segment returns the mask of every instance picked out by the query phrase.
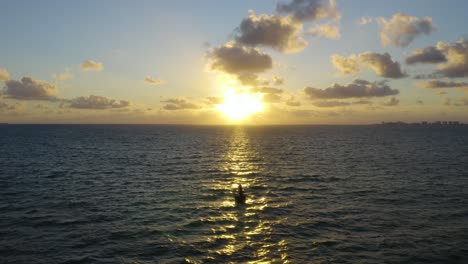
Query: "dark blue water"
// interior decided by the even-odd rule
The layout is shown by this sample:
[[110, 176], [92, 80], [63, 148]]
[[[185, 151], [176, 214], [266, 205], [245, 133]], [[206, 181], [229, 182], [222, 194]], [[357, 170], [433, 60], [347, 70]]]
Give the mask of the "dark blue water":
[[[318, 126], [234, 127], [156, 126], [23, 126], [0, 126], [0, 263], [468, 263], [468, 126], [449, 127]], [[236, 206], [232, 195], [237, 183], [242, 183], [248, 196], [246, 206]]]

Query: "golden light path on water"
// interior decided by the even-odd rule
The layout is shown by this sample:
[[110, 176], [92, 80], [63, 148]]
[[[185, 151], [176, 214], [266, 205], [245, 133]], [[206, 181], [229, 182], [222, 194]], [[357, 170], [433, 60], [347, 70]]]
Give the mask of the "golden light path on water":
[[[288, 258], [288, 243], [284, 240], [277, 242], [270, 237], [273, 235], [274, 230], [273, 226], [281, 221], [280, 215], [274, 220], [268, 219], [262, 215], [264, 210], [269, 207], [268, 198], [257, 194], [252, 190], [259, 185], [266, 185], [265, 181], [259, 181], [256, 176], [261, 174], [264, 169], [261, 162], [261, 156], [250, 143], [248, 136], [243, 127], [236, 127], [224, 157], [225, 162], [222, 166], [224, 171], [229, 171], [232, 176], [232, 179], [226, 179], [229, 184], [219, 182], [212, 188], [223, 189], [226, 193], [224, 200], [214, 205], [223, 212], [219, 215], [208, 220], [218, 223], [226, 223], [211, 229], [212, 236], [208, 239], [215, 240], [223, 239], [228, 242], [220, 248], [214, 249], [209, 251], [209, 255], [215, 260], [222, 256], [231, 257], [229, 256], [248, 254], [247, 258], [255, 260], [246, 263], [289, 263]], [[247, 200], [245, 205], [236, 205], [233, 198], [233, 194], [236, 189], [238, 184], [242, 184], [247, 194]]]

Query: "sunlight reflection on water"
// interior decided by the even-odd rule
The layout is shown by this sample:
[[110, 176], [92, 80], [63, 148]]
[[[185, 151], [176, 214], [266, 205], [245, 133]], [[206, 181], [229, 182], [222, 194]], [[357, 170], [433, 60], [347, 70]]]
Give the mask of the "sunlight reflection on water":
[[[218, 182], [211, 188], [218, 189], [224, 189], [226, 194], [223, 200], [215, 206], [219, 209], [227, 209], [227, 211], [220, 215], [216, 220], [217, 223], [225, 223], [225, 224], [211, 230], [211, 236], [210, 240], [219, 240], [226, 241], [224, 245], [219, 248], [215, 249], [209, 251], [208, 259], [215, 260], [222, 259], [223, 256], [231, 256], [239, 254], [241, 261], [243, 252], [252, 252], [248, 259], [256, 259], [247, 263], [268, 263], [277, 262], [288, 263], [288, 249], [286, 239], [276, 243], [270, 239], [271, 235], [274, 231], [274, 225], [280, 223], [280, 220], [264, 220], [261, 214], [264, 209], [268, 207], [268, 198], [254, 192], [256, 185], [260, 184], [264, 187], [269, 187], [265, 182], [259, 183], [256, 176], [261, 174], [264, 170], [262, 163], [257, 161], [262, 159], [261, 154], [250, 144], [249, 139], [242, 127], [237, 127], [233, 134], [228, 148], [223, 158], [225, 162], [221, 164], [223, 170], [228, 171], [232, 177], [230, 185], [223, 182]], [[239, 205], [235, 203], [234, 197], [238, 184], [242, 184], [247, 197], [245, 205]]]

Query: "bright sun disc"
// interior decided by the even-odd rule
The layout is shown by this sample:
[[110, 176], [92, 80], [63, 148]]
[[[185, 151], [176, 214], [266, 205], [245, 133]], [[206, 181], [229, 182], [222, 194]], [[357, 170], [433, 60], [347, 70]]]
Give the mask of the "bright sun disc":
[[230, 119], [234, 121], [238, 121], [243, 119], [253, 114], [261, 111], [264, 109], [264, 105], [261, 101], [261, 95], [256, 94], [242, 93], [237, 93], [233, 91], [227, 91], [224, 96], [224, 102], [215, 108], [220, 111]]

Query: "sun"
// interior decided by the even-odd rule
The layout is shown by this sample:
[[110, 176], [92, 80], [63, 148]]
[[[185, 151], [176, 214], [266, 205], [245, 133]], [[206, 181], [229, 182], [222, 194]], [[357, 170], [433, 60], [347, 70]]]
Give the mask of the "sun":
[[261, 95], [257, 94], [252, 94], [244, 92], [239, 92], [233, 89], [226, 89], [224, 93], [224, 102], [216, 106], [216, 109], [221, 112], [232, 121], [240, 121], [252, 115], [252, 114], [260, 112], [264, 110], [264, 105], [261, 101]]

